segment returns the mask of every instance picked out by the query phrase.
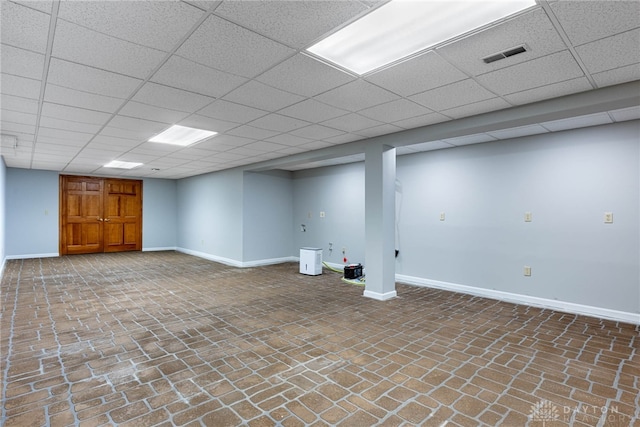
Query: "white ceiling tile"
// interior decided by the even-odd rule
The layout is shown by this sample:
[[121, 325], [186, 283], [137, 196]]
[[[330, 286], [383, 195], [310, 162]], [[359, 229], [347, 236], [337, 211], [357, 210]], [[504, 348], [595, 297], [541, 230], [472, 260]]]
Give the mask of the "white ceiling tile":
[[117, 115], [109, 121], [109, 126], [127, 130], [136, 131], [147, 133], [158, 133], [168, 128], [168, 124], [148, 120]]
[[299, 103], [292, 105], [281, 110], [278, 113], [310, 122], [318, 122], [341, 116], [349, 113], [349, 111], [336, 108], [312, 99], [308, 99]]
[[277, 151], [285, 155], [289, 155], [301, 153], [306, 151], [306, 148], [304, 148], [300, 146], [288, 146], [284, 148]]
[[[475, 76], [551, 54], [567, 48], [544, 11], [540, 7], [531, 11], [494, 25], [470, 37], [465, 37], [436, 50], [453, 65]], [[487, 64], [481, 59], [518, 46], [525, 44], [527, 48], [527, 52]]]
[[617, 122], [640, 119], [640, 106], [636, 106], [609, 112], [614, 119]]
[[51, 83], [81, 91], [121, 98], [128, 98], [131, 94], [140, 84], [141, 80], [103, 70], [62, 60], [52, 57], [50, 65], [47, 83]]
[[267, 153], [267, 152], [276, 151], [280, 149], [285, 148], [283, 145], [271, 142], [263, 141], [258, 141], [245, 145], [244, 148], [248, 149], [262, 152]]
[[111, 113], [115, 112], [123, 103], [123, 99], [102, 95], [80, 91], [48, 83], [45, 90], [44, 100], [53, 103], [93, 110]]
[[37, 119], [37, 114], [31, 114], [2, 109], [0, 112], [0, 117], [3, 122], [7, 123], [11, 123], [35, 126]]
[[185, 148], [180, 146], [169, 144], [162, 144], [150, 142], [145, 142], [136, 146], [128, 152], [134, 155], [140, 154], [141, 155], [165, 156]]
[[74, 155], [80, 151], [81, 147], [48, 143], [43, 143], [39, 141], [36, 145], [35, 152], [41, 154], [61, 154], [63, 153], [67, 155], [69, 154]]
[[45, 170], [58, 171], [62, 169], [66, 166], [67, 162], [63, 161], [52, 162], [39, 160], [36, 158], [34, 158], [31, 165], [31, 169]]
[[557, 131], [593, 126], [614, 123], [608, 113], [598, 113], [582, 116], [540, 123], [540, 125], [549, 130], [554, 132]]
[[296, 136], [290, 133], [283, 134], [277, 135], [271, 138], [267, 139], [268, 142], [273, 142], [281, 145], [290, 146], [294, 146], [303, 144], [311, 141], [311, 139], [304, 138], [299, 136]]
[[99, 131], [101, 127], [101, 125], [90, 124], [81, 122], [64, 120], [50, 117], [42, 116], [40, 122], [40, 128], [50, 128], [66, 130], [93, 134]]
[[446, 115], [455, 119], [459, 119], [461, 118], [507, 108], [511, 106], [510, 104], [501, 98], [494, 98], [486, 100], [442, 111], [442, 114]]
[[146, 141], [157, 134], [161, 131], [156, 131], [154, 132], [146, 130], [130, 130], [124, 129], [117, 127], [111, 126], [107, 126], [100, 131], [100, 135], [124, 139], [135, 140], [139, 142]]
[[89, 146], [95, 148], [101, 147], [110, 149], [126, 151], [135, 147], [140, 144], [140, 140], [131, 139], [127, 139], [115, 137], [100, 134], [95, 136]]
[[93, 135], [88, 133], [84, 133], [72, 131], [62, 130], [64, 129], [45, 128], [41, 127], [38, 133], [38, 138], [43, 137], [49, 137], [59, 139], [66, 139], [74, 141], [87, 143], [91, 139]]
[[1, 54], [2, 72], [9, 74], [18, 75], [23, 77], [35, 79], [41, 79], [43, 74], [44, 62], [44, 55], [6, 45], [2, 43], [1, 50]]
[[281, 132], [276, 132], [264, 129], [258, 128], [251, 126], [246, 125], [235, 128], [228, 132], [230, 135], [257, 140], [267, 139], [276, 135]]
[[15, 3], [43, 12], [50, 15], [52, 10], [53, 0], [10, 0]]
[[391, 124], [383, 124], [381, 125], [361, 130], [355, 131], [353, 132], [357, 134], [369, 138], [388, 134], [398, 132], [404, 129], [398, 127]]
[[517, 138], [531, 135], [535, 135], [544, 133], [548, 133], [549, 131], [543, 127], [539, 125], [535, 124], [536, 125], [531, 125], [513, 128], [496, 131], [488, 132], [486, 133], [498, 139], [504, 139]]
[[269, 114], [253, 121], [249, 124], [252, 126], [277, 132], [287, 132], [309, 125], [309, 122], [277, 114]]
[[90, 30], [84, 27], [61, 20], [59, 20], [56, 27], [52, 55], [58, 58], [138, 78], [145, 78], [159, 65], [166, 55], [165, 52], [142, 46]]
[[498, 139], [490, 135], [481, 133], [477, 134], [463, 136], [459, 137], [445, 139], [443, 142], [452, 145], [459, 146], [464, 145], [468, 145], [493, 141]]
[[477, 102], [495, 97], [495, 95], [487, 90], [471, 79], [462, 81], [427, 91], [410, 97], [414, 101], [436, 111], [441, 111]]
[[557, 53], [478, 76], [477, 80], [486, 87], [491, 90], [500, 95], [504, 95], [543, 86], [561, 82], [584, 76], [584, 74], [570, 52], [565, 50]]
[[39, 102], [33, 99], [24, 98], [11, 95], [2, 95], [1, 103], [2, 109], [32, 114], [37, 114]]
[[356, 1], [339, 1], [305, 2], [289, 1], [267, 2], [236, 2], [232, 1], [223, 3], [215, 10], [216, 14], [229, 19], [268, 37], [282, 42], [296, 48], [303, 48], [321, 36], [366, 10], [366, 5]]
[[225, 134], [226, 135], [218, 135], [197, 145], [206, 147], [204, 148], [219, 150], [221, 151], [236, 148], [250, 143], [255, 142], [256, 139], [248, 138], [244, 137]]
[[363, 80], [357, 80], [317, 96], [316, 99], [333, 106], [354, 112], [360, 110], [400, 98], [398, 96]]
[[431, 113], [432, 111], [420, 105], [405, 99], [400, 99], [359, 111], [358, 113], [369, 118], [383, 122], [394, 122]]
[[268, 111], [276, 111], [283, 108], [303, 100], [303, 97], [279, 90], [255, 81], [251, 81], [230, 93], [224, 97], [225, 100]]
[[356, 79], [355, 77], [306, 55], [300, 53], [277, 65], [261, 75], [256, 79], [268, 85], [304, 96], [314, 96], [347, 83]]
[[589, 90], [593, 88], [585, 76], [578, 78], [565, 81], [506, 95], [503, 97], [509, 102], [515, 105], [521, 105], [555, 97]]
[[393, 123], [395, 125], [401, 127], [405, 129], [410, 129], [429, 125], [446, 121], [451, 120], [450, 118], [441, 114], [437, 113], [432, 113], [408, 119], [398, 121]]
[[188, 38], [176, 52], [178, 55], [207, 66], [236, 75], [252, 78], [265, 71], [282, 60], [292, 55], [295, 51], [285, 46], [218, 17], [212, 15]]
[[216, 101], [198, 111], [198, 114], [214, 118], [237, 123], [245, 123], [251, 121], [268, 114], [268, 111], [261, 110], [227, 101], [223, 100], [216, 100]]
[[347, 132], [354, 132], [380, 125], [382, 124], [381, 122], [365, 117], [355, 113], [353, 113], [336, 118], [323, 122], [323, 125], [341, 130]]
[[42, 108], [42, 115], [45, 116], [65, 120], [72, 118], [75, 121], [98, 125], [104, 125], [112, 115], [107, 113], [57, 104], [46, 102], [44, 102]]
[[603, 38], [638, 27], [639, 23], [638, 18], [640, 14], [640, 2], [636, 1], [559, 1], [550, 3], [551, 8], [569, 38], [574, 45], [578, 45]]
[[177, 123], [183, 126], [191, 127], [222, 133], [239, 126], [239, 124], [222, 120], [195, 114], [188, 117]]
[[325, 138], [324, 141], [333, 144], [341, 144], [355, 141], [363, 139], [362, 136], [350, 133], [344, 133], [344, 134], [328, 138]]
[[43, 143], [49, 144], [53, 144], [57, 146], [65, 146], [74, 147], [78, 149], [83, 147], [87, 144], [86, 140], [76, 140], [65, 138], [59, 136], [55, 137], [48, 136], [41, 133], [39, 133], [37, 138], [38, 144]]
[[337, 136], [343, 134], [344, 132], [336, 129], [316, 124], [315, 124], [295, 130], [289, 133], [293, 135], [311, 139], [324, 139]]
[[171, 50], [178, 42], [202, 16], [202, 11], [182, 2], [172, 1], [130, 1], [126, 2], [110, 1], [95, 2], [89, 1], [74, 1], [70, 2], [61, 2], [58, 15], [61, 18], [100, 32], [142, 45], [166, 51]]
[[636, 68], [640, 67], [640, 29], [634, 30], [596, 41], [577, 47], [576, 51], [584, 63], [587, 69], [591, 73], [596, 73], [635, 64]]
[[616, 69], [594, 74], [592, 76], [598, 86], [599, 87], [603, 87], [627, 82], [636, 80], [640, 80], [640, 66], [636, 64], [622, 67]]
[[164, 123], [175, 124], [189, 115], [189, 113], [185, 112], [167, 109], [132, 101], [127, 102], [118, 113], [125, 116], [146, 119]]
[[16, 134], [20, 134], [35, 135], [36, 128], [34, 125], [30, 125], [14, 123], [3, 121], [0, 123], [0, 127], [3, 133]]
[[41, 81], [2, 73], [0, 76], [0, 87], [1, 93], [11, 95], [32, 99], [39, 99], [40, 93]]
[[174, 55], [152, 76], [151, 81], [197, 93], [214, 97], [219, 97], [244, 83], [246, 79], [242, 77], [223, 72]]
[[0, 15], [2, 24], [0, 26], [0, 38], [3, 44], [10, 45], [40, 53], [46, 53], [50, 17], [49, 15], [33, 9], [8, 1], [2, 1], [0, 4]]
[[131, 100], [158, 107], [165, 108], [192, 113], [207, 105], [212, 102], [215, 98], [201, 95], [197, 93], [186, 91], [163, 85], [147, 81], [133, 97]]
[[438, 55], [432, 51], [423, 54], [400, 63], [389, 68], [385, 68], [366, 77], [366, 80], [391, 91], [403, 96], [408, 96], [468, 78], [465, 74], [447, 62]]

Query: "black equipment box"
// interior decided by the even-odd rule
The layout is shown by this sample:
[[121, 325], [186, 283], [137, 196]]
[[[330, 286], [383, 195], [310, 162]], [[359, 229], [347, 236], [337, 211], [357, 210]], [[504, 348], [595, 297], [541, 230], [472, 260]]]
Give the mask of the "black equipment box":
[[350, 264], [344, 267], [344, 278], [349, 279], [356, 279], [362, 276], [363, 272], [362, 266], [359, 262], [358, 264]]

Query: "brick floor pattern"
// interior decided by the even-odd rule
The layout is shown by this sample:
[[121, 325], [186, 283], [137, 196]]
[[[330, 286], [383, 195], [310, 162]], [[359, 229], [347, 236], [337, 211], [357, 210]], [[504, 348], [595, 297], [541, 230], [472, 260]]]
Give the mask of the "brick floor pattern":
[[0, 425], [11, 426], [175, 426], [444, 426], [502, 425], [507, 426], [640, 426], [640, 328], [634, 325], [563, 313], [439, 290], [397, 284], [399, 298], [383, 302], [362, 297], [363, 288], [342, 282], [339, 275], [328, 271], [319, 276], [300, 275], [296, 263], [241, 269], [170, 251], [89, 255], [7, 261], [1, 285], [1, 355], [2, 411]]

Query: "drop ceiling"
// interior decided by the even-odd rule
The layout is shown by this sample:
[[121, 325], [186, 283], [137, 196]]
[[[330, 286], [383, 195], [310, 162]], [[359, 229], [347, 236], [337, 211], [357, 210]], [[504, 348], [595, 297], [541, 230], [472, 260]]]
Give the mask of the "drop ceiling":
[[[384, 3], [375, 1], [5, 1], [1, 1], [1, 153], [8, 167], [52, 170], [66, 173], [114, 175], [176, 179], [230, 168], [277, 161], [411, 129], [462, 120], [475, 115], [511, 109], [546, 100], [640, 80], [640, 1], [544, 1], [514, 16], [419, 53], [408, 59], [360, 76], [324, 63], [304, 52], [308, 46]], [[635, 106], [502, 129], [404, 145], [397, 152], [403, 154], [640, 118], [639, 100]], [[187, 148], [153, 144], [146, 140], [174, 124], [216, 131], [220, 135]], [[282, 167], [291, 170], [363, 160], [362, 153], [349, 152], [320, 160], [308, 160]], [[526, 52], [487, 64], [482, 59], [517, 46], [526, 46]], [[112, 160], [144, 163], [134, 170], [107, 169], [101, 166]]]

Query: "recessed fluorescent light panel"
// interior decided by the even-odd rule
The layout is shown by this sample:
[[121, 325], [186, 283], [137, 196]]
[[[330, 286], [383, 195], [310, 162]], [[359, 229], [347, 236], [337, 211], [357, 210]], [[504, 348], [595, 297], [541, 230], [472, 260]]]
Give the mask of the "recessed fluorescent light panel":
[[203, 140], [217, 134], [217, 132], [210, 131], [187, 127], [176, 125], [174, 125], [163, 132], [148, 140], [149, 142], [153, 142], [170, 144], [182, 146], [187, 146]]
[[392, 0], [307, 49], [311, 53], [361, 75], [440, 43], [513, 14], [536, 4], [534, 0], [397, 0]]
[[104, 165], [104, 167], [109, 168], [128, 169], [132, 169], [142, 165], [142, 163], [130, 162], [114, 160]]

